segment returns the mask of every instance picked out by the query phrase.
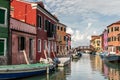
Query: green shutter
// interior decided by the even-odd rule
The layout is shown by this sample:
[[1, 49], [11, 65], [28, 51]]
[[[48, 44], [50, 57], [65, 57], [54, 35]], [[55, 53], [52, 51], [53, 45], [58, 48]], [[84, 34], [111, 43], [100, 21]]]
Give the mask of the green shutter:
[[4, 40], [0, 40], [0, 55], [4, 55]]
[[5, 10], [1, 9], [0, 10], [0, 24], [4, 24], [5, 22]]

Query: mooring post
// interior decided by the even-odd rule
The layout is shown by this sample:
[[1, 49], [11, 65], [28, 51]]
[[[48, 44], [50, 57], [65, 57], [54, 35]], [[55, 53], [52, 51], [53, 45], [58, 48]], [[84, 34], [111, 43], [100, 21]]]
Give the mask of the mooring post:
[[46, 71], [47, 73], [48, 75], [49, 73], [49, 66], [48, 66]]

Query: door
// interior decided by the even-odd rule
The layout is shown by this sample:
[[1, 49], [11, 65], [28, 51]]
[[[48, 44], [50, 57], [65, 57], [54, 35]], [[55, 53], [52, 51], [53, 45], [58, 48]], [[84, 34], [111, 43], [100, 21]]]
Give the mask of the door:
[[29, 57], [31, 61], [33, 59], [34, 47], [34, 40], [33, 39], [29, 39]]
[[4, 56], [5, 52], [6, 48], [5, 50], [6, 47], [5, 44], [6, 46], [6, 40], [4, 39], [0, 39], [0, 56]]

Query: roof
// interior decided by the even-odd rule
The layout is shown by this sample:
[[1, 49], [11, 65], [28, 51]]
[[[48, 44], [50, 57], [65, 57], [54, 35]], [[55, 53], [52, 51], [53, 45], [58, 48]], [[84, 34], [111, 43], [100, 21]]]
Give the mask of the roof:
[[64, 27], [68, 27], [64, 24], [59, 22], [58, 24], [63, 25]]
[[44, 8], [44, 5], [42, 1], [37, 2], [33, 2], [29, 0], [16, 0], [22, 2], [29, 4], [33, 4], [31, 3], [38, 4], [40, 8], [41, 8], [45, 11], [56, 20], [59, 21], [57, 17], [51, 14], [48, 10]]
[[111, 24], [107, 26], [107, 28], [115, 24], [120, 24], [120, 21], [118, 21], [116, 22]]

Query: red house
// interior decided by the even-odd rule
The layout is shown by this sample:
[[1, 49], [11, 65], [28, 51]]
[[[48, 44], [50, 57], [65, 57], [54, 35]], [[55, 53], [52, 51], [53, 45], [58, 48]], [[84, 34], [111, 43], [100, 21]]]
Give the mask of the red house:
[[56, 52], [56, 31], [55, 33], [56, 24], [59, 20], [44, 8], [44, 6], [42, 2], [27, 2], [23, 0], [13, 0], [11, 3], [11, 16], [22, 21], [35, 26], [37, 31], [37, 37], [36, 41], [37, 43], [36, 48], [37, 46], [36, 51], [37, 51], [36, 54], [36, 59], [38, 62], [41, 57], [45, 58], [44, 50], [46, 50], [48, 54], [47, 55], [48, 57], [52, 57], [52, 54], [51, 54], [53, 51]]

